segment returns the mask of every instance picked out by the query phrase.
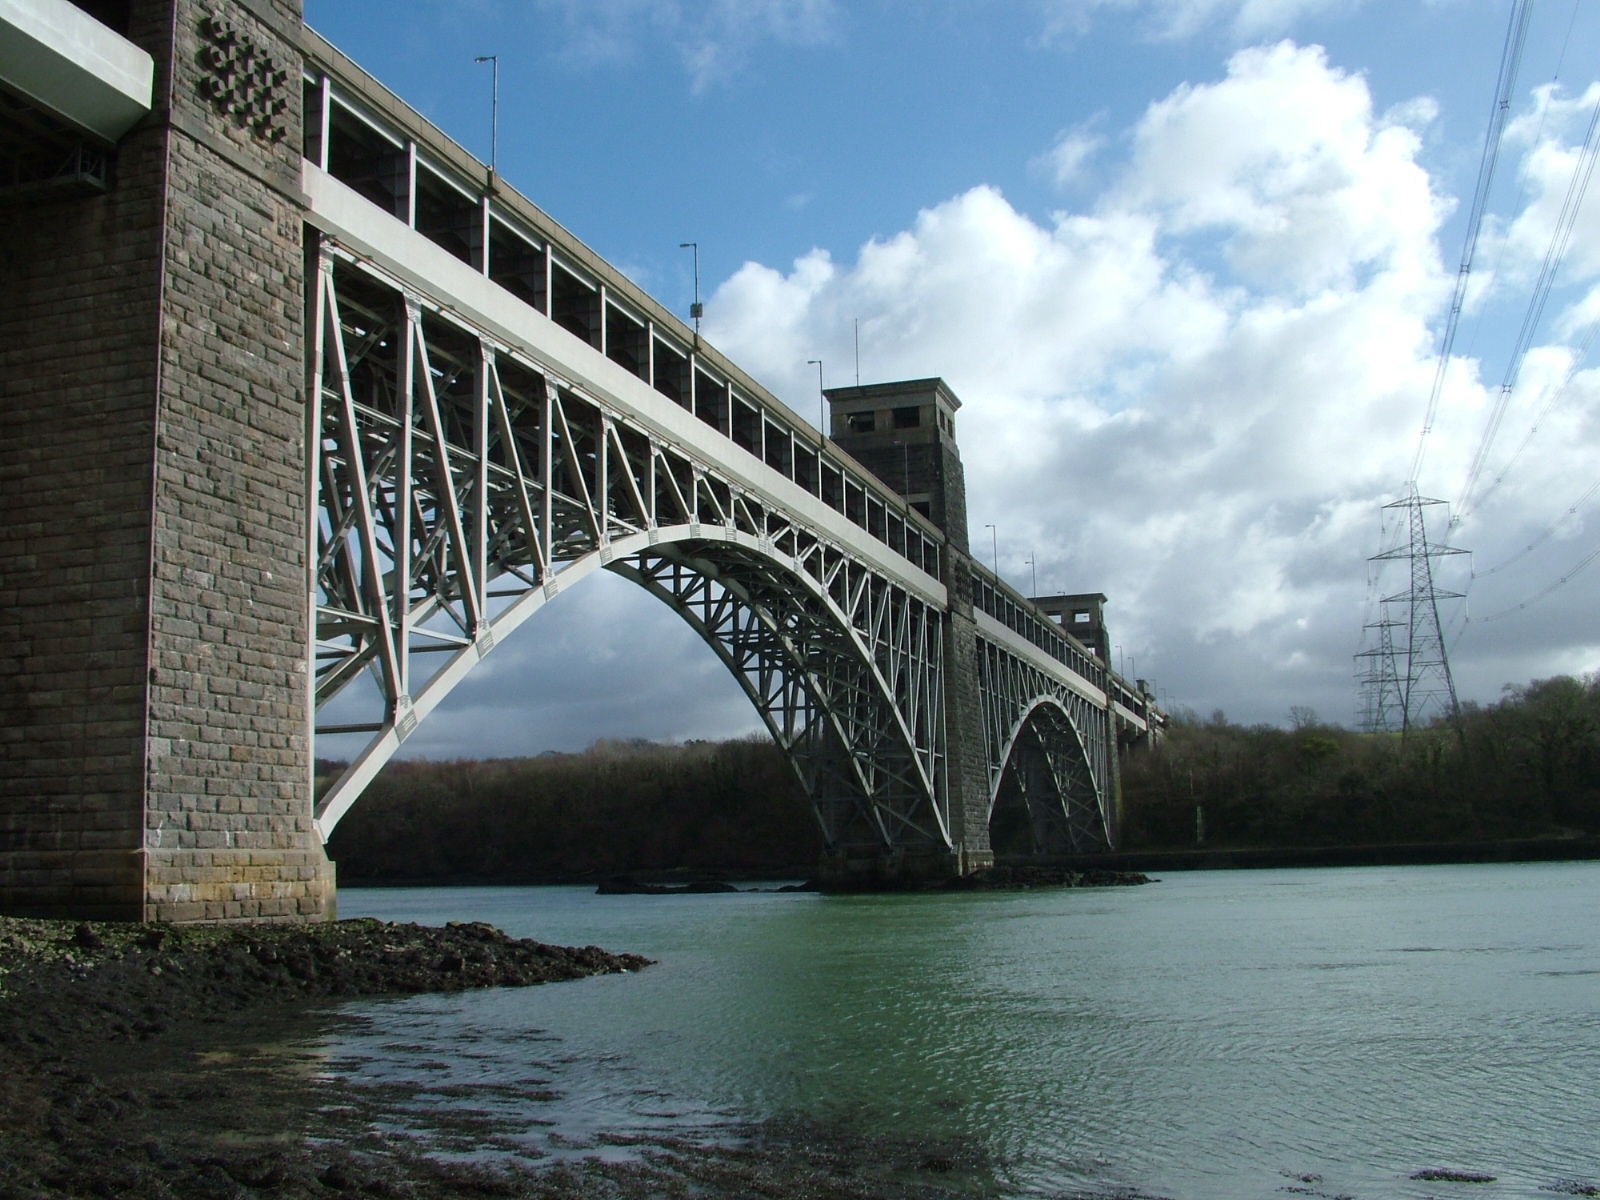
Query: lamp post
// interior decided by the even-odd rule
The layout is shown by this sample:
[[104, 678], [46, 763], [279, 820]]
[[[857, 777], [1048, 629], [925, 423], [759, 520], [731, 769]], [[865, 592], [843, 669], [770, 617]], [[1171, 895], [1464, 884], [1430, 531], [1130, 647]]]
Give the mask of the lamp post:
[[825, 402], [823, 372], [823, 361], [819, 359], [807, 360], [807, 365], [814, 365], [818, 366], [819, 390], [819, 432], [826, 436], [827, 432], [825, 420]]
[[999, 579], [998, 564], [997, 535], [996, 526], [992, 524], [987, 524], [983, 526], [991, 531], [994, 573], [997, 583]]
[[1036, 598], [1038, 595], [1036, 561], [1036, 552], [1035, 552], [1026, 560], [1031, 569], [1032, 587], [1030, 598]]
[[679, 248], [691, 248], [693, 252], [693, 266], [694, 290], [690, 313], [697, 339], [700, 331], [700, 324], [703, 313], [703, 306], [699, 298], [698, 247], [698, 242], [686, 242], [680, 244]]
[[497, 169], [498, 107], [498, 55], [481, 55], [474, 58], [476, 63], [490, 62], [492, 66], [492, 89], [491, 158], [490, 167], [491, 173], [495, 173]]

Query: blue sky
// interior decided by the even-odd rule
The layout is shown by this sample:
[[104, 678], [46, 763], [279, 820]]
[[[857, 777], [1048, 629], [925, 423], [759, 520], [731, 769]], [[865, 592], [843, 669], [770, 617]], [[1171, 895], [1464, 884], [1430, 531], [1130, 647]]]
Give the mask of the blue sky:
[[[829, 383], [850, 382], [852, 322], [861, 320], [864, 380], [943, 374], [965, 400], [960, 433], [974, 527], [998, 525], [1002, 573], [1024, 587], [1035, 556], [1042, 590], [1105, 590], [1116, 643], [1171, 702], [1250, 721], [1282, 722], [1293, 704], [1348, 723], [1367, 586], [1364, 558], [1379, 548], [1378, 504], [1399, 493], [1417, 440], [1510, 8], [1503, 0], [869, 0], [307, 0], [307, 21], [481, 158], [489, 152], [489, 70], [474, 55], [501, 56], [500, 169], [510, 182], [670, 306], [686, 312], [693, 283], [684, 240], [699, 241], [707, 336], [804, 414], [815, 409], [813, 357], [826, 359]], [[1577, 512], [1512, 569], [1483, 573], [1542, 535], [1600, 475], [1600, 379], [1574, 351], [1600, 312], [1600, 208], [1589, 198], [1490, 460], [1505, 482], [1450, 535], [1475, 553], [1455, 662], [1462, 697], [1493, 701], [1503, 683], [1600, 668], [1599, 565], [1516, 616], [1482, 621], [1538, 592], [1599, 544], [1593, 513]], [[714, 737], [751, 728], [754, 714], [708, 653], [648, 600], [609, 578], [572, 606], [557, 604], [496, 653], [406, 747], [429, 757], [577, 748], [597, 736]], [[1600, 91], [1600, 6], [1550, 0], [1535, 7], [1500, 178], [1422, 489], [1456, 500]]]

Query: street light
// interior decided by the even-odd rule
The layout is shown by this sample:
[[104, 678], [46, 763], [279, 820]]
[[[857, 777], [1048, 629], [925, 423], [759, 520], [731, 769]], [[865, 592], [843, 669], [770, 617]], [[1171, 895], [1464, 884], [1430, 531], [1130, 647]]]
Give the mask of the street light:
[[498, 55], [481, 55], [475, 57], [475, 63], [481, 63], [488, 62], [492, 64], [493, 90], [492, 106], [491, 157], [490, 168], [492, 173], [496, 172], [497, 166], [498, 104]]
[[819, 432], [824, 436], [828, 435], [825, 423], [825, 401], [823, 375], [823, 361], [819, 359], [807, 360], [807, 365], [814, 365], [818, 366], [819, 390]]
[[680, 244], [679, 248], [691, 248], [693, 252], [694, 296], [690, 312], [697, 337], [700, 331], [700, 324], [703, 313], [703, 306], [699, 299], [698, 242], [686, 242]]
[[1036, 598], [1038, 595], [1036, 563], [1036, 552], [1026, 560], [1031, 569], [1032, 575], [1032, 587], [1031, 598]]
[[987, 524], [983, 526], [991, 531], [994, 572], [997, 583], [999, 579], [998, 564], [997, 535], [996, 526], [992, 524]]

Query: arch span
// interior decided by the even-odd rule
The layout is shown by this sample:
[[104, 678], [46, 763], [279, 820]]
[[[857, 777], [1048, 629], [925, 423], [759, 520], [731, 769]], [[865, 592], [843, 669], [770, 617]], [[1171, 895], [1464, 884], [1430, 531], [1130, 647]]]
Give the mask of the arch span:
[[978, 683], [985, 724], [990, 816], [1003, 781], [1020, 787], [1027, 778], [1036, 782], [1035, 795], [1045, 797], [1040, 814], [1053, 822], [1059, 809], [1062, 825], [1046, 839], [1058, 849], [1064, 838], [1072, 847], [1116, 846], [1118, 836], [1115, 751], [1109, 713], [1099, 700], [1034, 661], [983, 635], [978, 644]]
[[1096, 787], [1087, 747], [1069, 712], [1056, 695], [1044, 694], [1029, 699], [1008, 732], [989, 798], [988, 822], [992, 825], [1004, 797], [1011, 793], [1026, 808], [1033, 852], [1037, 854], [1082, 853], [1108, 849], [1114, 840], [1114, 813], [1102, 790]]
[[325, 246], [313, 296], [317, 512], [315, 689], [319, 710], [363, 676], [374, 681], [375, 709], [363, 720], [318, 730], [370, 735], [360, 755], [317, 803], [315, 821], [324, 839], [407, 737], [498, 643], [532, 618], [553, 597], [602, 567], [628, 577], [671, 605], [730, 667], [800, 776], [830, 845], [952, 847], [942, 753], [942, 587], [916, 564], [885, 550], [894, 572], [852, 550], [787, 507], [514, 350], [415, 297], [374, 269]]

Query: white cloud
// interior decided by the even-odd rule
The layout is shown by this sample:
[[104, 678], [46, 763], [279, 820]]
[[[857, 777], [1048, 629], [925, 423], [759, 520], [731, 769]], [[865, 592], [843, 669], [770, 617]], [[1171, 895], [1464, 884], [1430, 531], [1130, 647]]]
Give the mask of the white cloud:
[[[1581, 155], [1585, 139], [1600, 102], [1600, 84], [1593, 84], [1580, 97], [1563, 96], [1554, 84], [1536, 89], [1534, 110], [1518, 118], [1506, 130], [1509, 143], [1523, 146], [1522, 185], [1530, 199], [1505, 232], [1512, 262], [1507, 283], [1524, 284], [1532, 280], [1549, 249], [1561, 213], [1571, 194], [1575, 200], [1583, 182], [1578, 178], [1580, 165], [1593, 165]], [[1583, 206], [1579, 208], [1561, 271], [1565, 282], [1590, 280], [1600, 271], [1600, 198], [1585, 194]]]
[[[1321, 49], [1284, 43], [1238, 51], [1221, 81], [1183, 86], [1153, 104], [1131, 132], [1129, 154], [1096, 204], [1041, 221], [1018, 211], [994, 188], [978, 187], [921, 212], [905, 232], [869, 242], [849, 264], [816, 249], [785, 271], [750, 262], [719, 287], [708, 305], [707, 336], [808, 414], [816, 409], [809, 357], [847, 363], [853, 318], [859, 317], [866, 380], [942, 374], [966, 402], [958, 420], [973, 530], [998, 525], [1002, 572], [1025, 583], [1025, 558], [1036, 555], [1041, 590], [1106, 590], [1123, 652], [1181, 701], [1251, 719], [1279, 720], [1290, 704], [1311, 704], [1333, 719], [1353, 711], [1350, 655], [1360, 639], [1366, 556], [1376, 551], [1379, 507], [1405, 478], [1431, 382], [1436, 321], [1452, 283], [1436, 238], [1451, 205], [1431, 188], [1411, 125], [1432, 116], [1421, 103], [1376, 117], [1364, 78], [1331, 67]], [[1560, 442], [1532, 475], [1511, 475], [1499, 491], [1494, 523], [1465, 527], [1486, 557], [1560, 512], [1550, 496], [1587, 478], [1600, 434], [1580, 404], [1554, 423]], [[1461, 478], [1488, 401], [1473, 361], [1452, 368], [1428, 457], [1442, 491]], [[1566, 360], [1556, 351], [1539, 359], [1517, 419], [1538, 404]], [[1564, 657], [1555, 632], [1528, 666], [1583, 668], [1581, 646]], [[1489, 642], [1463, 673], [1469, 684], [1506, 666], [1498, 647]]]
[[1207, 29], [1224, 28], [1237, 40], [1244, 41], [1286, 33], [1305, 17], [1352, 11], [1364, 0], [1044, 0], [1045, 40], [1081, 36], [1099, 13], [1127, 12], [1143, 18], [1148, 35], [1159, 40], [1174, 40], [1191, 37]]
[[1060, 190], [1086, 181], [1088, 161], [1104, 146], [1104, 139], [1081, 125], [1062, 132], [1049, 150], [1034, 160], [1032, 167], [1048, 176]]
[[576, 63], [589, 64], [630, 60], [639, 50], [640, 41], [660, 37], [676, 48], [696, 92], [727, 79], [743, 70], [755, 49], [762, 44], [815, 45], [832, 41], [837, 33], [838, 8], [834, 0], [538, 0], [539, 5], [562, 14], [567, 30], [566, 58]]
[[1227, 81], [1207, 87], [1184, 86], [1150, 107], [1135, 135], [1134, 161], [1113, 202], [1140, 211], [1158, 210], [1172, 233], [1215, 232], [1222, 234], [1235, 271], [1261, 287], [1291, 280], [1304, 290], [1349, 286], [1354, 273], [1377, 266], [1426, 274], [1436, 258], [1431, 239], [1442, 212], [1415, 157], [1420, 143], [1409, 127], [1375, 122], [1364, 79], [1329, 68], [1323, 50], [1286, 43], [1240, 51], [1230, 62]]

